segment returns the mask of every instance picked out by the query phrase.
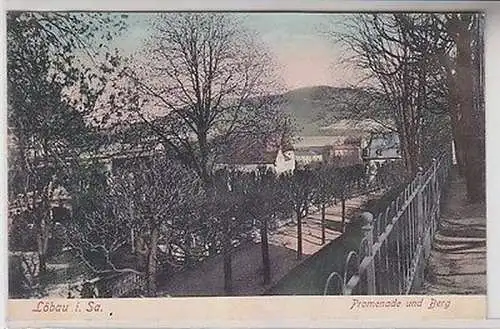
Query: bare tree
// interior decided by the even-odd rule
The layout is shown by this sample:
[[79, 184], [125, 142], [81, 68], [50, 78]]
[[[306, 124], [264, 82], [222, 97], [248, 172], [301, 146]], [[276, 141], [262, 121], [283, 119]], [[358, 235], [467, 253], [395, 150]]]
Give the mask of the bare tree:
[[321, 236], [322, 244], [326, 244], [326, 209], [332, 202], [335, 195], [334, 167], [322, 162], [319, 166], [313, 169], [314, 179], [314, 189], [313, 202], [320, 208], [321, 214]]
[[142, 269], [135, 264], [128, 264], [121, 261], [124, 257], [123, 252], [130, 243], [130, 228], [132, 224], [125, 217], [117, 215], [121, 206], [121, 200], [114, 195], [114, 184], [98, 183], [99, 179], [97, 175], [85, 182], [77, 195], [72, 199], [73, 216], [72, 220], [65, 224], [65, 240], [75, 255], [92, 272], [96, 275], [127, 272], [142, 273]]
[[423, 125], [430, 98], [434, 97], [433, 90], [429, 88], [429, 81], [434, 78], [439, 68], [432, 64], [437, 51], [442, 48], [441, 39], [436, 36], [436, 31], [429, 28], [433, 17], [423, 14], [417, 14], [396, 13], [394, 14], [377, 14], [357, 15], [348, 20], [342, 32], [336, 34], [336, 40], [347, 46], [353, 62], [366, 73], [369, 78], [370, 90], [374, 91], [377, 96], [375, 100], [379, 105], [390, 110], [400, 137], [402, 152], [407, 169], [412, 173], [416, 172], [418, 166], [423, 164]]
[[296, 169], [293, 173], [283, 174], [284, 180], [284, 187], [287, 193], [288, 202], [291, 204], [296, 216], [297, 224], [297, 258], [301, 259], [303, 254], [302, 249], [302, 221], [308, 214], [313, 197], [313, 177], [310, 168], [305, 168], [303, 169]]
[[[153, 37], [147, 41], [143, 51], [137, 55], [123, 71], [119, 80], [114, 86], [122, 88], [119, 96], [110, 98], [106, 106], [119, 113], [132, 113], [146, 129], [146, 139], [154, 139], [175, 152], [177, 158], [192, 169], [202, 181], [210, 199], [214, 198], [215, 188], [213, 180], [214, 165], [217, 158], [225, 152], [227, 145], [243, 136], [259, 139], [276, 131], [281, 136], [283, 131], [288, 131], [289, 121], [274, 103], [280, 99], [271, 95], [279, 90], [272, 58], [253, 33], [245, 29], [236, 15], [211, 13], [172, 13], [158, 15], [152, 25]], [[226, 290], [230, 291], [230, 243], [224, 237]], [[218, 226], [223, 236], [230, 236], [231, 227], [228, 223], [232, 217], [224, 217], [221, 223], [226, 225]]]
[[459, 167], [466, 179], [469, 199], [484, 199], [485, 192], [484, 185], [484, 123], [483, 88], [484, 70], [483, 57], [484, 47], [483, 40], [484, 18], [478, 13], [450, 13], [428, 14], [396, 13], [398, 14], [373, 14], [356, 16], [347, 24], [345, 30], [337, 34], [337, 40], [343, 43], [350, 51], [354, 63], [371, 77], [371, 85], [385, 98], [388, 107], [394, 110], [394, 116], [407, 168], [413, 173], [418, 166], [425, 165], [425, 161], [434, 156], [432, 148], [447, 145], [450, 141], [450, 129], [453, 135]]
[[127, 222], [131, 223], [137, 235], [136, 239], [142, 241], [140, 253], [144, 254], [146, 261], [146, 272], [148, 284], [148, 292], [151, 296], [156, 294], [156, 282], [158, 259], [158, 245], [161, 238], [167, 247], [171, 246], [175, 230], [179, 222], [183, 221], [186, 209], [195, 200], [197, 196], [201, 197], [201, 190], [195, 179], [178, 163], [162, 157], [154, 158], [137, 160], [135, 170], [125, 169], [120, 174], [120, 182], [115, 189], [117, 200], [122, 200], [122, 203], [116, 203], [119, 217], [127, 218]]
[[271, 281], [271, 265], [270, 260], [268, 234], [270, 229], [270, 225], [280, 216], [285, 216], [287, 211], [290, 209], [286, 199], [283, 188], [278, 177], [274, 171], [270, 169], [262, 168], [258, 172], [242, 175], [241, 183], [245, 192], [244, 211], [251, 215], [254, 223], [259, 227], [262, 258], [263, 272], [263, 283], [268, 285]]
[[346, 202], [351, 196], [353, 189], [353, 178], [350, 174], [348, 167], [341, 167], [336, 169], [334, 175], [334, 191], [336, 199], [340, 199], [341, 203], [341, 232], [345, 232], [346, 208]]
[[235, 15], [211, 13], [174, 13], [159, 15], [153, 25], [154, 34], [142, 53], [136, 56], [136, 61], [123, 70], [123, 74], [133, 86], [123, 92], [123, 98], [130, 101], [113, 100], [111, 106], [121, 111], [132, 111], [164, 145], [173, 149], [181, 160], [192, 168], [205, 183], [209, 183], [215, 158], [227, 141], [237, 135], [257, 136], [261, 133], [282, 128], [283, 121], [277, 107], [270, 104], [275, 98], [269, 97], [271, 92], [278, 92], [272, 58], [251, 32], [245, 30]]
[[77, 211], [75, 223], [71, 228], [69, 238], [71, 244], [83, 261], [96, 273], [133, 272], [145, 275], [147, 283], [147, 294], [154, 297], [157, 293], [158, 255], [158, 247], [161, 240], [169, 250], [174, 243], [175, 232], [179, 226], [183, 227], [184, 215], [189, 214], [187, 210], [201, 193], [201, 188], [186, 169], [177, 162], [161, 156], [150, 157], [130, 159], [123, 168], [118, 168], [103, 188], [104, 192], [92, 193], [88, 200], [92, 204]]
[[216, 218], [217, 234], [222, 248], [224, 279], [224, 294], [229, 295], [233, 294], [232, 263], [233, 243], [237, 238], [240, 228], [241, 220], [245, 221], [244, 210], [244, 184], [242, 184], [241, 175], [237, 172], [222, 169], [216, 171], [213, 177], [213, 193], [209, 194], [212, 210], [212, 216]]

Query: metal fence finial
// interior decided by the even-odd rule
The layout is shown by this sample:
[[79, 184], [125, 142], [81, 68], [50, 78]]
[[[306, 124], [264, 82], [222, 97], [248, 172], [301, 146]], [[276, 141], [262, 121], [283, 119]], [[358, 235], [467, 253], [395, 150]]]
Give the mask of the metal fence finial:
[[361, 220], [363, 224], [363, 226], [370, 225], [372, 225], [373, 221], [373, 214], [369, 212], [363, 212], [360, 216]]
[[[363, 212], [360, 216], [361, 221], [362, 220], [363, 224], [362, 228], [364, 237], [367, 241], [367, 248], [366, 252], [367, 252], [366, 256], [373, 257], [374, 253], [373, 254], [374, 237], [373, 214], [369, 212]], [[375, 264], [373, 260], [369, 264], [367, 270], [367, 284], [368, 294], [372, 295], [376, 294]]]

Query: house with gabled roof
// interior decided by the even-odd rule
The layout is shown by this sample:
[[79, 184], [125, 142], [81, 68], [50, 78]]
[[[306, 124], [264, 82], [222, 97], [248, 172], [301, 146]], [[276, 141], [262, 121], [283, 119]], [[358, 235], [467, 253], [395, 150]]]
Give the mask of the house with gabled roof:
[[271, 169], [279, 174], [295, 170], [295, 156], [292, 144], [280, 138], [269, 137], [265, 138], [257, 138], [249, 136], [239, 136], [232, 139], [223, 149], [221, 153], [217, 158], [215, 168], [219, 169], [223, 168], [248, 172], [256, 171], [261, 168]]

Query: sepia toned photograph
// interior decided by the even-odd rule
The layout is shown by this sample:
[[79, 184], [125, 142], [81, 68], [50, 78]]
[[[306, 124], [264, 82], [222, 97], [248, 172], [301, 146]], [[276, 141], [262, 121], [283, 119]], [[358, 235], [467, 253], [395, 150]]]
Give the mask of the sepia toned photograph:
[[[486, 232], [484, 14], [480, 12], [184, 12], [10, 11], [6, 12], [8, 161], [8, 299], [46, 299], [159, 298], [236, 296], [486, 295]], [[432, 298], [434, 308], [449, 308], [449, 301]], [[35, 313], [51, 306], [42, 302], [32, 307]], [[354, 300], [351, 308], [368, 306]]]

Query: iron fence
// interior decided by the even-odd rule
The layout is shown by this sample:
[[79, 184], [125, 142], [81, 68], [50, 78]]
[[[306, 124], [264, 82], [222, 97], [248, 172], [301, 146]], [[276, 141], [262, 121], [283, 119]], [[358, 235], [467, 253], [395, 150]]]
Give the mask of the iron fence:
[[426, 259], [430, 253], [432, 240], [440, 218], [440, 200], [443, 189], [446, 182], [451, 164], [451, 157], [446, 153], [434, 160], [431, 165], [425, 172], [422, 168], [396, 199], [392, 201], [385, 211], [375, 216], [368, 212], [361, 214], [363, 237], [358, 250], [351, 251], [346, 257], [343, 273], [333, 272], [327, 278], [324, 289], [324, 295], [391, 295], [408, 294], [415, 291], [422, 284]]

